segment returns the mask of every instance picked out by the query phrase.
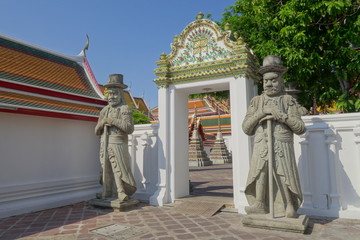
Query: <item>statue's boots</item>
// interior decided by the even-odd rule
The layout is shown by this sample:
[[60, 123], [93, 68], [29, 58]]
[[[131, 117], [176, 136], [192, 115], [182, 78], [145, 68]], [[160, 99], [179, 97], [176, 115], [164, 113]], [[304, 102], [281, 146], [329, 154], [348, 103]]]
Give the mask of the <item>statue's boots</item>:
[[245, 210], [247, 214], [265, 214], [267, 213], [266, 208], [264, 202], [258, 201], [256, 201], [250, 206], [245, 207]]
[[121, 201], [127, 201], [128, 200], [128, 196], [124, 193], [126, 192], [120, 191], [122, 192], [118, 192], [118, 199]]
[[286, 207], [286, 217], [289, 218], [297, 218], [298, 216], [296, 212], [292, 203], [288, 203]]

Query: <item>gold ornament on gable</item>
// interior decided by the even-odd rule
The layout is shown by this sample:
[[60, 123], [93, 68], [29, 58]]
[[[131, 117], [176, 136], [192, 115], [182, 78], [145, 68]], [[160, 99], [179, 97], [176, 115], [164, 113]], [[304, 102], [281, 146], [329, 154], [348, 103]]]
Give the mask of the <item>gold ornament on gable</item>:
[[226, 25], [226, 31], [221, 31], [220, 27], [215, 23], [207, 19], [198, 18], [198, 19], [186, 26], [182, 33], [178, 36], [174, 36], [174, 43], [171, 44], [171, 53], [168, 55], [164, 54], [157, 63], [158, 67], [154, 71], [158, 78], [154, 80], [159, 86], [177, 83], [205, 80], [206, 79], [212, 79], [221, 77], [240, 76], [248, 75], [247, 71], [253, 71], [256, 66], [253, 62], [256, 58], [249, 55], [252, 55], [241, 37], [237, 32], [231, 33], [230, 29], [230, 25]]

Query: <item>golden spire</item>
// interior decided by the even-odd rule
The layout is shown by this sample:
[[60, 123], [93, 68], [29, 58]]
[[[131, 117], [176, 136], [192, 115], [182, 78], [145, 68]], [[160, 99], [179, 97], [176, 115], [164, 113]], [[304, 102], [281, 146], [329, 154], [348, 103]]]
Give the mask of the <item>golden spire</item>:
[[203, 19], [204, 15], [202, 12], [200, 12], [198, 13], [196, 18], [198, 19], [196, 20], [200, 20]]

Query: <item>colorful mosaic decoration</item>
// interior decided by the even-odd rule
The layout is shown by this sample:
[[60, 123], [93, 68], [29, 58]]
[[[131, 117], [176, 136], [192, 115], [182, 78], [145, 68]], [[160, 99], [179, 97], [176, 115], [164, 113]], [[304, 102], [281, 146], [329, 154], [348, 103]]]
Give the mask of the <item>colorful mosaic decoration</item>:
[[182, 66], [196, 63], [201, 62], [205, 62], [218, 60], [233, 56], [232, 55], [232, 52], [224, 46], [221, 46], [221, 41], [220, 43], [216, 41], [216, 33], [212, 29], [204, 27], [200, 27], [189, 33], [184, 43], [185, 47], [183, 49], [179, 50], [177, 55], [170, 63], [171, 66]]
[[198, 81], [226, 77], [235, 77], [247, 75], [256, 80], [258, 77], [256, 71], [258, 67], [257, 60], [240, 37], [228, 30], [222, 31], [216, 23], [207, 19], [203, 19], [203, 14], [199, 13], [197, 18], [198, 19], [186, 26], [182, 33], [178, 36], [174, 36], [174, 41], [171, 46], [171, 52], [168, 56], [164, 53], [160, 55], [160, 60], [156, 62], [158, 67], [154, 71], [157, 77], [154, 81], [159, 87], [165, 87], [170, 84], [174, 84]]

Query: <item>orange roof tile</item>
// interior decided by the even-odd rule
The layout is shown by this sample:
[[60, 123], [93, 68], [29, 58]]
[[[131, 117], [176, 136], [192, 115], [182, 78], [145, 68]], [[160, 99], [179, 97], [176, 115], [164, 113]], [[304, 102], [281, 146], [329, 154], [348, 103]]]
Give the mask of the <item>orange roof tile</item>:
[[143, 98], [134, 97], [134, 99], [138, 107], [138, 110], [146, 114], [150, 113], [149, 112], [149, 110]]
[[0, 111], [9, 111], [13, 113], [27, 114], [63, 118], [68, 118], [82, 120], [96, 121], [100, 111], [106, 104], [100, 91], [98, 85], [89, 65], [84, 55], [74, 56], [68, 56], [56, 53], [0, 35]]
[[97, 99], [102, 99], [96, 91], [88, 77], [86, 71], [82, 65], [82, 64], [86, 65], [84, 56], [68, 57], [45, 50], [26, 44], [19, 43], [18, 41], [7, 38], [0, 35], [0, 77], [2, 81], [7, 81], [35, 87], [39, 87], [65, 93], [94, 98]]
[[18, 108], [22, 107], [25, 108], [29, 108], [41, 110], [54, 111], [72, 114], [76, 114], [87, 115], [97, 117], [102, 108], [89, 105], [75, 103], [41, 97], [23, 94], [13, 92], [3, 91], [0, 90], [0, 102], [9, 106], [13, 106]]
[[0, 61], [1, 71], [6, 74], [15, 75], [27, 78], [35, 79], [41, 81], [52, 83], [60, 86], [69, 87], [82, 90], [83, 91], [89, 91], [82, 80], [79, 76], [75, 68], [64, 65], [59, 63], [53, 62], [18, 51], [1, 46], [0, 47]]

